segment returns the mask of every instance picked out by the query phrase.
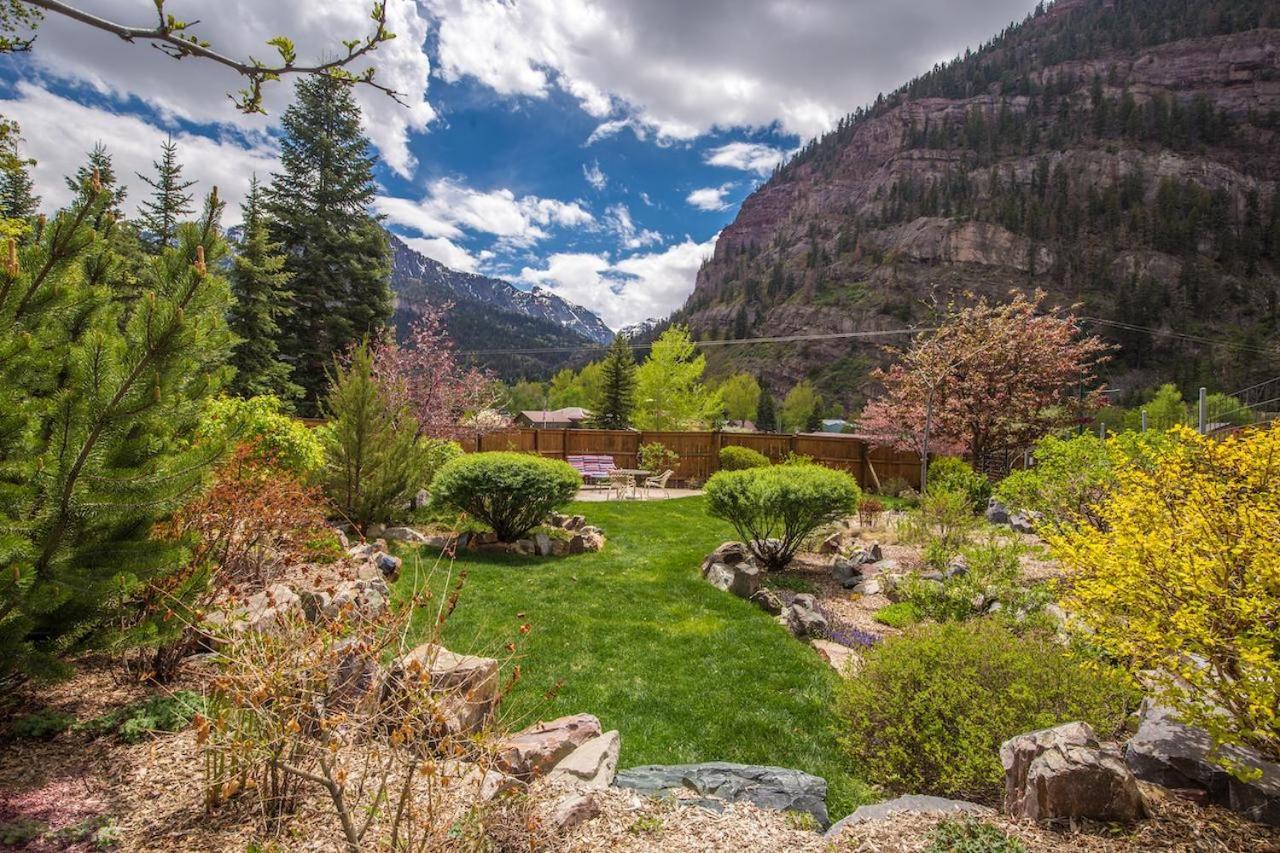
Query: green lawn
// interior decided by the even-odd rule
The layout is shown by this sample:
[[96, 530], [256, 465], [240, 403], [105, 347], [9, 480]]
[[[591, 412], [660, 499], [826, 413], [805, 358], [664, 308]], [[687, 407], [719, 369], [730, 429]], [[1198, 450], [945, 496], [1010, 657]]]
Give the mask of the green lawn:
[[[702, 558], [720, 542], [733, 538], [731, 527], [706, 515], [702, 497], [659, 502], [575, 504], [570, 508], [604, 530], [609, 540], [602, 553], [544, 559], [463, 552], [453, 568], [469, 572], [464, 593], [445, 630], [445, 644], [457, 651], [489, 653], [511, 639], [518, 643], [523, 677], [509, 696], [503, 715], [515, 725], [577, 712], [597, 714], [605, 728], [622, 732], [621, 766], [722, 760], [793, 767], [825, 777], [829, 783], [829, 806], [834, 819], [871, 798], [869, 789], [846, 771], [837, 744], [831, 701], [838, 677], [813, 649], [791, 637], [763, 611], [702, 581], [698, 569]], [[402, 601], [414, 584], [414, 553], [402, 550], [406, 565], [397, 586]], [[414, 626], [421, 634], [434, 611], [415, 614]], [[422, 553], [421, 566], [429, 568], [436, 555]], [[562, 680], [563, 685], [550, 701], [544, 695]], [[432, 585], [440, 590], [447, 581], [437, 573]], [[532, 626], [526, 637], [518, 634], [523, 622]]]

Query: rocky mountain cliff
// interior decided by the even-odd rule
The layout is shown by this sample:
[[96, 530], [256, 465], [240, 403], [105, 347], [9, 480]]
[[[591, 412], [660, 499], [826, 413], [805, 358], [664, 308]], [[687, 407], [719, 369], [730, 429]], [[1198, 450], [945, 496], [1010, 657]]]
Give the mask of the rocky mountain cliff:
[[[929, 320], [929, 304], [970, 293], [1001, 297], [1012, 288], [1043, 289], [1059, 304], [1082, 303], [1091, 328], [1122, 347], [1107, 379], [1113, 386], [1130, 389], [1166, 380], [1231, 389], [1280, 372], [1276, 343], [1280, 251], [1280, 4], [1258, 0], [1060, 0], [951, 63], [943, 65], [845, 118], [831, 133], [810, 143], [746, 200], [698, 275], [696, 289], [674, 320], [689, 323], [698, 336], [719, 338], [897, 329]], [[866, 375], [885, 355], [890, 339], [714, 348], [713, 369], [752, 369], [782, 392], [806, 375], [815, 379], [827, 395], [853, 406], [875, 390]]]
[[[460, 350], [486, 350], [472, 360], [495, 371], [502, 379], [545, 378], [565, 364], [581, 360], [584, 349], [611, 341], [614, 333], [592, 312], [538, 286], [526, 292], [503, 280], [454, 270], [414, 250], [392, 233], [390, 239], [393, 255], [391, 285], [395, 298], [394, 326], [402, 333], [408, 330], [422, 305], [453, 303], [445, 322]], [[557, 348], [555, 352], [527, 353], [497, 353], [493, 351], [532, 348]]]

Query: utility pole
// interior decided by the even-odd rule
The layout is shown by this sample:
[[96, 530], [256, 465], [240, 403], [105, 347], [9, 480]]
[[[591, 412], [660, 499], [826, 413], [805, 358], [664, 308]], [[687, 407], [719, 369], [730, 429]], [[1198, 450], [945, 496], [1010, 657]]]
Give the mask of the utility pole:
[[1198, 421], [1199, 433], [1204, 436], [1207, 432], [1208, 423], [1207, 416], [1207, 388], [1202, 386], [1199, 390], [1198, 405]]
[[1141, 410], [1141, 431], [1145, 433], [1148, 428], [1148, 414], [1145, 408]]

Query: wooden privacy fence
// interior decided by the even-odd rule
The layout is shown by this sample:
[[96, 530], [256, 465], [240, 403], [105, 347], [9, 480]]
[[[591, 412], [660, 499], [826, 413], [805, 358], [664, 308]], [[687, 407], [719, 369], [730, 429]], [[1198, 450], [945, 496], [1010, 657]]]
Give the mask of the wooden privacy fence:
[[539, 453], [544, 456], [561, 459], [571, 455], [610, 455], [621, 468], [639, 468], [638, 452], [640, 445], [658, 442], [677, 453], [680, 458], [675, 477], [680, 483], [703, 482], [719, 469], [719, 450], [728, 446], [742, 446], [758, 451], [774, 462], [783, 461], [792, 453], [809, 457], [828, 467], [848, 471], [864, 489], [874, 489], [877, 482], [898, 478], [919, 489], [919, 455], [872, 445], [858, 436], [835, 434], [826, 435], [719, 432], [696, 432], [512, 428], [463, 438], [460, 443], [467, 452], [510, 450]]

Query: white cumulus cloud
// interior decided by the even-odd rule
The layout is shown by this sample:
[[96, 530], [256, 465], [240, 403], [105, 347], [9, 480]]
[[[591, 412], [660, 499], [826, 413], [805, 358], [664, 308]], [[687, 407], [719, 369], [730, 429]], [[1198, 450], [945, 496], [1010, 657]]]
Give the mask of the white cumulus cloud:
[[686, 201], [695, 208], [706, 211], [718, 211], [726, 209], [729, 205], [725, 198], [726, 194], [733, 188], [733, 183], [727, 183], [717, 187], [711, 187], [696, 189], [687, 196]]
[[762, 176], [770, 174], [776, 166], [788, 155], [786, 151], [766, 144], [736, 141], [708, 150], [703, 157], [706, 164], [752, 172]]
[[699, 266], [712, 252], [717, 234], [702, 244], [688, 238], [661, 251], [633, 254], [612, 262], [607, 255], [581, 252], [556, 253], [550, 256], [542, 267], [525, 267], [518, 277], [524, 282], [545, 287], [565, 298], [592, 310], [614, 329], [652, 317], [665, 316], [680, 306], [692, 291]]

